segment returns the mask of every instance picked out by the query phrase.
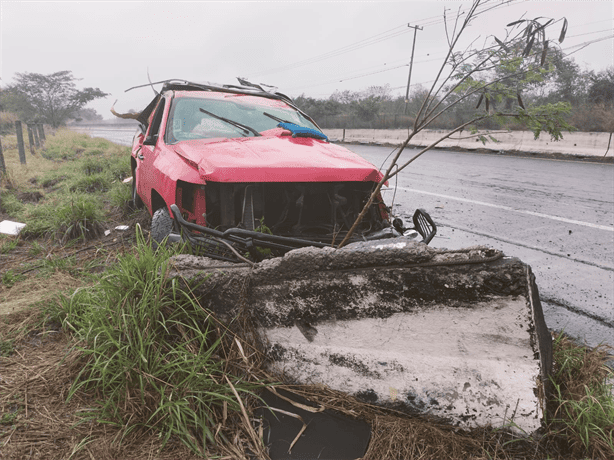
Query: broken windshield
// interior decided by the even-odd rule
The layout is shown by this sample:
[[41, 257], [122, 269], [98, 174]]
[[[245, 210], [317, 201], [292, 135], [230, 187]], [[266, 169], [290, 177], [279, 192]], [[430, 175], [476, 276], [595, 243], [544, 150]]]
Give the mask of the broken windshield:
[[276, 102], [276, 106], [255, 103], [245, 98], [234, 97], [231, 101], [227, 99], [180, 97], [174, 99], [169, 118], [167, 133], [167, 143], [171, 144], [190, 139], [217, 138], [236, 138], [246, 136], [250, 132], [255, 135], [260, 132], [275, 128], [281, 120], [320, 131], [316, 126], [303, 115], [292, 107]]
[[203, 113], [207, 114], [216, 119], [223, 121], [240, 129], [244, 132], [244, 136], [250, 133], [250, 132], [256, 136], [260, 136], [260, 134], [252, 128], [236, 121], [221, 117], [202, 108], [198, 109]]

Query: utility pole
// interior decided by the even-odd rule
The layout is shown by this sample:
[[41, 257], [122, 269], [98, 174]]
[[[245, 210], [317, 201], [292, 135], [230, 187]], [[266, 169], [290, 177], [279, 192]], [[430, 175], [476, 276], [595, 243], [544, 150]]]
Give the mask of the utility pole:
[[423, 27], [415, 26], [408, 25], [409, 28], [414, 28], [414, 35], [412, 49], [410, 64], [408, 80], [406, 93], [405, 100], [404, 114], [408, 113], [407, 112], [407, 107], [409, 100], [409, 94], [411, 78], [413, 63], [414, 53], [416, 40], [416, 36], [417, 30], [423, 30]]

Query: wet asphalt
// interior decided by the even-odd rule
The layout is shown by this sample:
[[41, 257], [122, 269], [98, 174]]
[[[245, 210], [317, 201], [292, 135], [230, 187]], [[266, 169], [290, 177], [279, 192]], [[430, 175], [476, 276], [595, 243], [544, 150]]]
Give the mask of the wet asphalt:
[[[562, 331], [592, 346], [604, 342], [614, 346], [614, 165], [610, 164], [507, 156], [502, 154], [487, 154], [434, 150], [424, 154], [390, 182], [384, 197], [388, 204], [393, 203], [394, 213], [409, 222], [416, 207], [429, 211], [439, 228], [438, 234], [430, 244], [434, 247], [455, 249], [476, 245], [487, 245], [504, 251], [506, 255], [520, 258], [531, 266], [537, 278], [547, 326], [553, 330]], [[393, 148], [358, 145], [345, 146], [380, 167]], [[400, 161], [411, 158], [410, 151], [404, 152]]]

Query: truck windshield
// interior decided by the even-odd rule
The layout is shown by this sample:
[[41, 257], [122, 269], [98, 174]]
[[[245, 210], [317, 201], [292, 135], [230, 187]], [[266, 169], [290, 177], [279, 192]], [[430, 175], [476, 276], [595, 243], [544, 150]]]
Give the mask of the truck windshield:
[[[185, 140], [208, 138], [238, 138], [275, 128], [281, 120], [305, 127], [318, 130], [315, 125], [299, 112], [290, 106], [282, 107], [257, 104], [236, 97], [231, 100], [192, 98], [175, 98], [171, 110], [167, 132], [167, 143], [171, 144]], [[249, 127], [249, 133], [240, 127]], [[213, 118], [210, 113], [216, 114]], [[228, 121], [235, 122], [234, 125]]]

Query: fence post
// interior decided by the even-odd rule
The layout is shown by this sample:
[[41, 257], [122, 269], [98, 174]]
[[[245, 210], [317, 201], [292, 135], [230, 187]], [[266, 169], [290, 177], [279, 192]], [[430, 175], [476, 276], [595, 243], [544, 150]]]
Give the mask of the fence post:
[[40, 148], [41, 146], [37, 126], [38, 128], [38, 124], [34, 124], [33, 127], [32, 131], [33, 131], [34, 140], [36, 148]]
[[1, 141], [1, 137], [0, 140], [0, 176], [6, 173], [6, 167], [3, 155]]
[[39, 123], [38, 126], [39, 135], [41, 143], [41, 144], [45, 142], [46, 140], [46, 138], [44, 130], [44, 125], [43, 123]]
[[17, 138], [19, 156], [21, 164], [26, 164], [25, 149], [24, 144], [22, 124], [21, 121], [16, 120], [15, 123]]
[[34, 145], [34, 141], [32, 125], [33, 124], [27, 123], [27, 128], [29, 144], [31, 154], [35, 155]]

